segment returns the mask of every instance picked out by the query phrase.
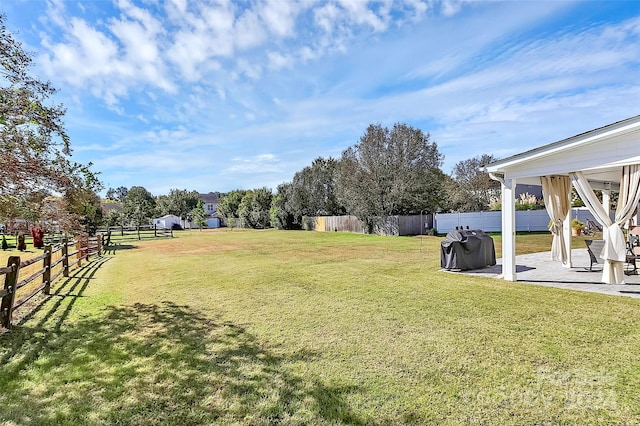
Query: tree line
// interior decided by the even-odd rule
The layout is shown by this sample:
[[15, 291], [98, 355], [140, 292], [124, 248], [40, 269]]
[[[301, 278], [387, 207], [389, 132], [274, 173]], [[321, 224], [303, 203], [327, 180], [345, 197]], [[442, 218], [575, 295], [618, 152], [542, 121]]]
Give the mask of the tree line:
[[235, 190], [221, 197], [217, 214], [227, 219], [227, 223], [242, 222], [243, 226], [254, 228], [302, 229], [308, 226], [306, 218], [317, 216], [350, 214], [359, 218], [371, 233], [378, 219], [392, 215], [406, 215], [447, 211], [468, 211], [488, 209], [493, 199], [499, 196], [499, 183], [491, 180], [486, 173], [481, 172], [481, 166], [495, 160], [493, 156], [486, 154], [456, 163], [452, 175], [445, 174], [441, 169], [444, 157], [429, 134], [402, 123], [397, 123], [390, 129], [379, 124], [371, 124], [357, 143], [344, 151], [339, 159], [319, 157], [306, 167], [294, 175], [292, 180], [279, 185], [275, 193], [267, 188], [248, 190]]
[[154, 196], [145, 188], [141, 186], [132, 186], [131, 188], [119, 187], [115, 189], [109, 188], [106, 193], [107, 198], [103, 201], [103, 205], [113, 204], [118, 208], [108, 209], [101, 223], [107, 226], [135, 226], [148, 225], [152, 218], [168, 215], [175, 215], [187, 222], [194, 222], [197, 227], [205, 227], [207, 215], [203, 203], [198, 192], [184, 189], [171, 189], [167, 195]]

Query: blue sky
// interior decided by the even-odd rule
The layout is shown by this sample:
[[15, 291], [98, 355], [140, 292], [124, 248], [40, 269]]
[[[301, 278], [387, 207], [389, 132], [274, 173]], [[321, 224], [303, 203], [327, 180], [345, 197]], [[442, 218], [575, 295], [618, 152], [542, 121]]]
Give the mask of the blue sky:
[[277, 187], [318, 157], [339, 157], [344, 149], [358, 142], [369, 123], [406, 123], [429, 133], [445, 157], [444, 172], [449, 173], [456, 162], [484, 153], [504, 157], [640, 114], [640, 1], [480, 1], [446, 0], [372, 1], [361, 0], [323, 1], [260, 0], [256, 1], [70, 1], [2, 0], [7, 25], [36, 59], [33, 72], [59, 89], [54, 99], [67, 107], [66, 123], [77, 162], [93, 162], [106, 187], [143, 185], [155, 195], [166, 194], [171, 188], [224, 192], [238, 188]]

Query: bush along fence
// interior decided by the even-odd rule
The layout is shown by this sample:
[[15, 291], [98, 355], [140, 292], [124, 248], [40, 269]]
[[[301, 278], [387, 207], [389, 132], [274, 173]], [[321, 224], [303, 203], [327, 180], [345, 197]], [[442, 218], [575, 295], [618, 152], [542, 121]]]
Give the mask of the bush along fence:
[[[71, 241], [64, 239], [62, 243], [56, 246], [50, 245], [45, 246], [43, 254], [22, 262], [20, 256], [9, 256], [6, 267], [0, 267], [0, 277], [4, 276], [4, 287], [0, 288], [1, 303], [0, 308], [0, 326], [10, 329], [13, 312], [18, 309], [39, 293], [50, 294], [51, 283], [61, 276], [68, 277], [70, 269], [76, 266], [81, 268], [83, 260], [87, 260], [94, 255], [100, 255], [102, 250], [102, 236], [98, 235], [93, 237], [81, 238]], [[26, 278], [19, 281], [21, 271], [28, 271], [30, 266], [42, 261], [42, 268], [33, 272]], [[18, 293], [27, 292], [27, 295], [18, 297]]]

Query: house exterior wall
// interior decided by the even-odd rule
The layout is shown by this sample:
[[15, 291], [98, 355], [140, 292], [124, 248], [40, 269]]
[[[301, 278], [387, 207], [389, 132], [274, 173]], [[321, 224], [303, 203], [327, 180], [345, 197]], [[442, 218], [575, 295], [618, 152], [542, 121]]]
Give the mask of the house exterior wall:
[[203, 193], [199, 194], [200, 198], [203, 202], [205, 211], [208, 217], [214, 217], [217, 213], [217, 208], [220, 196], [220, 193], [216, 192], [212, 192], [204, 194]]

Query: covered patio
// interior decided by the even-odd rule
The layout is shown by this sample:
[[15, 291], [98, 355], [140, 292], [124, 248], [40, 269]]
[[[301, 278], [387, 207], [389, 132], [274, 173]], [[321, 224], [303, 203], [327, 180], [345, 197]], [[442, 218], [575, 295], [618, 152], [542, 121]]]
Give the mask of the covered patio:
[[[573, 249], [571, 254], [573, 266], [569, 268], [565, 267], [561, 262], [549, 262], [551, 252], [542, 252], [516, 256], [516, 271], [519, 283], [532, 284], [574, 290], [592, 292], [611, 295], [640, 298], [640, 275], [627, 275], [624, 284], [605, 284], [601, 282], [602, 272], [602, 264], [594, 265], [590, 272], [590, 259], [586, 247], [582, 249]], [[494, 278], [502, 278], [502, 259], [497, 259], [497, 265], [477, 270], [463, 271], [464, 274]]]
[[[556, 282], [565, 280], [568, 284], [596, 286], [634, 286], [637, 278], [624, 274], [626, 243], [623, 229], [638, 223], [638, 205], [640, 201], [640, 115], [556, 142], [486, 165], [484, 169], [494, 179], [501, 183], [502, 195], [502, 258], [499, 277], [509, 281], [522, 281], [543, 283], [557, 277]], [[550, 231], [555, 235], [549, 253], [535, 255], [540, 258], [537, 266], [528, 265], [520, 258], [516, 259], [515, 222], [516, 184], [542, 185], [545, 205], [552, 220]], [[603, 229], [604, 248], [600, 256], [603, 260], [601, 273], [578, 274], [574, 267], [582, 268], [580, 257], [583, 251], [589, 266], [586, 248], [581, 251], [571, 250], [571, 189], [572, 185]], [[617, 208], [613, 217], [611, 209], [611, 193], [617, 193]], [[601, 190], [601, 200], [596, 197], [594, 190]]]

